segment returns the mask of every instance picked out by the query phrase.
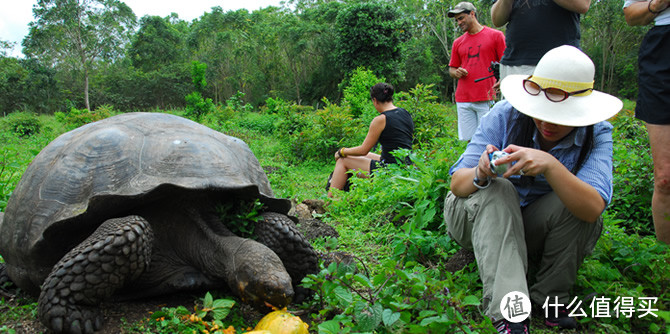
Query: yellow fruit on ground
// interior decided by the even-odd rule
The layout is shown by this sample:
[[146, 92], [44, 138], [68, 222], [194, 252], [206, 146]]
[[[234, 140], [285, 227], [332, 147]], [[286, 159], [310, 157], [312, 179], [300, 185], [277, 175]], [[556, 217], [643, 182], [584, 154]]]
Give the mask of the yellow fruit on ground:
[[[248, 332], [251, 333], [255, 333], [256, 331], [267, 331], [273, 334], [308, 334], [308, 325], [298, 317], [291, 314], [285, 309], [273, 311], [260, 320], [254, 329], [254, 332]], [[263, 333], [262, 332], [258, 332], [257, 334]]]

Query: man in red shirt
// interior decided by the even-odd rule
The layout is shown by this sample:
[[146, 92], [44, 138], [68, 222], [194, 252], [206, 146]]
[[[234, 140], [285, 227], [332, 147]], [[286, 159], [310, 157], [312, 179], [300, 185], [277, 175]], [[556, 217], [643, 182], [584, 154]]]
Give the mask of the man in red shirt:
[[[455, 97], [457, 105], [458, 117], [458, 134], [460, 140], [469, 141], [477, 128], [480, 119], [487, 113], [494, 102], [496, 95], [496, 91], [492, 88], [496, 81], [489, 70], [492, 62], [499, 62], [505, 50], [505, 38], [503, 32], [481, 25], [476, 18], [476, 10], [473, 4], [469, 2], [461, 2], [448, 12], [448, 16], [454, 19], [464, 34], [455, 40], [452, 47], [449, 72], [452, 77], [458, 79]], [[475, 82], [475, 80], [490, 77], [483, 80]]]

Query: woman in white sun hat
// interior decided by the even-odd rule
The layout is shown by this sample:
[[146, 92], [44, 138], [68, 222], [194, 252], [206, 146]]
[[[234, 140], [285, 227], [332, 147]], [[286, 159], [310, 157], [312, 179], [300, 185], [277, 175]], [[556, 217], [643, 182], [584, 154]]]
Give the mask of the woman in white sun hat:
[[[501, 333], [528, 333], [529, 319], [516, 323], [506, 319], [503, 296], [513, 291], [524, 293], [537, 306], [535, 315], [544, 317], [546, 325], [573, 329], [577, 324], [566, 308], [573, 299], [568, 294], [575, 281], [577, 271], [583, 260], [593, 249], [602, 229], [602, 214], [612, 196], [612, 126], [605, 120], [615, 115], [622, 107], [622, 102], [614, 96], [593, 90], [595, 68], [591, 59], [576, 47], [564, 45], [551, 50], [542, 57], [532, 75], [510, 75], [501, 82], [501, 90], [506, 99], [496, 104], [482, 120], [466, 150], [452, 167], [451, 191], [445, 200], [444, 215], [450, 236], [463, 247], [474, 251], [482, 281], [485, 311]], [[508, 164], [506, 171], [497, 176], [491, 168], [489, 154], [502, 149], [508, 155], [496, 161], [497, 166]]]

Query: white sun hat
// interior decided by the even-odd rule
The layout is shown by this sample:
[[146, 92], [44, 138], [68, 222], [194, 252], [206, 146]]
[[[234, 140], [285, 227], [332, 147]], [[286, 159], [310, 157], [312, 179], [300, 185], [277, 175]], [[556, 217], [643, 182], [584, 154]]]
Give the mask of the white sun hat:
[[[578, 127], [591, 125], [606, 120], [615, 115], [622, 109], [623, 105], [621, 100], [611, 95], [599, 91], [593, 90], [595, 69], [594, 65], [590, 58], [575, 46], [563, 45], [547, 52], [539, 61], [532, 76], [522, 75], [509, 75], [501, 81], [501, 92], [511, 105], [520, 112], [533, 118], [558, 125]], [[543, 90], [536, 95], [532, 95], [524, 89], [524, 79], [529, 79], [544, 89], [551, 88], [557, 88], [566, 92], [575, 92], [590, 89], [585, 92], [568, 96], [565, 100], [558, 102], [550, 101]]]

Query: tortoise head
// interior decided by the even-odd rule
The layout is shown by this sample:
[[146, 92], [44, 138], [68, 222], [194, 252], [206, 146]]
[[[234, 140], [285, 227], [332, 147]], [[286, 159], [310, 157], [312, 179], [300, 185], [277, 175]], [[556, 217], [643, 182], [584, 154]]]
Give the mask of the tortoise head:
[[282, 308], [288, 305], [292, 301], [294, 294], [294, 290], [292, 286], [292, 280], [278, 256], [274, 252], [264, 245], [252, 240], [247, 239], [235, 255], [235, 261], [234, 269], [232, 273], [234, 276], [233, 281], [229, 283], [230, 287], [237, 292], [242, 301], [255, 307], [260, 310], [267, 310], [268, 307]]

